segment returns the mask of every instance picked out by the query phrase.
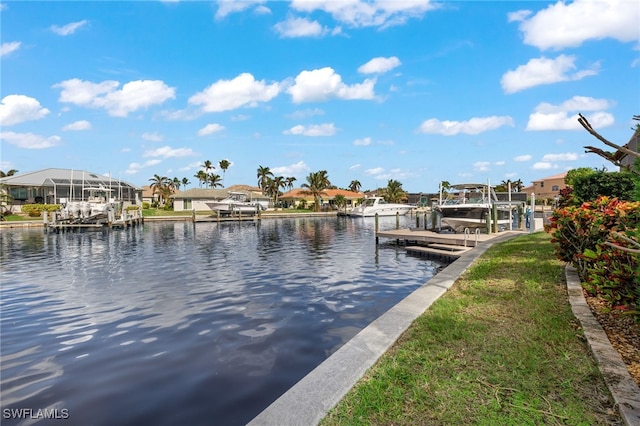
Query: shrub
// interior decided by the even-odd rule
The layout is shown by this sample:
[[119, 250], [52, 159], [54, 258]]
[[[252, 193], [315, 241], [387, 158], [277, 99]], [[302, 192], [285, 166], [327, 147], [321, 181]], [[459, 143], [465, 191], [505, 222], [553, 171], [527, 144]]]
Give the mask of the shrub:
[[21, 207], [21, 211], [31, 217], [40, 217], [43, 211], [51, 212], [60, 210], [60, 205], [56, 204], [26, 204]]
[[546, 231], [552, 234], [552, 242], [556, 244], [555, 250], [558, 258], [571, 263], [575, 266], [587, 291], [593, 294], [599, 294], [613, 306], [621, 306], [640, 317], [640, 280], [638, 255], [620, 248], [631, 248], [633, 242], [638, 240], [640, 221], [640, 202], [622, 201], [616, 198], [600, 197], [593, 202], [584, 203], [579, 207], [571, 206], [555, 210]]
[[634, 200], [634, 195], [635, 183], [633, 174], [628, 172], [612, 172], [598, 171], [596, 172], [574, 177], [572, 184], [573, 190], [573, 195], [577, 203], [592, 201], [596, 199], [600, 196], [616, 197], [622, 200]]
[[150, 203], [146, 201], [143, 201], [142, 204], [142, 209], [149, 209], [150, 207]]

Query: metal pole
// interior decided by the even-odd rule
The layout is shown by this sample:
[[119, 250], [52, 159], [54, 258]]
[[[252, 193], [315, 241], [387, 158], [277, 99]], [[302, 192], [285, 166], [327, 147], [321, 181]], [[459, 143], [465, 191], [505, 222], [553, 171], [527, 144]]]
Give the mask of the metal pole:
[[532, 193], [531, 196], [530, 218], [529, 223], [529, 232], [531, 233], [535, 231], [535, 193]]

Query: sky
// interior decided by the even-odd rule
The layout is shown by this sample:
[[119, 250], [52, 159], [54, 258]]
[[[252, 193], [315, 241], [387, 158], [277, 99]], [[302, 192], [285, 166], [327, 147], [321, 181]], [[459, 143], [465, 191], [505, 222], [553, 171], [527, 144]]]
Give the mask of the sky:
[[218, 166], [213, 172], [224, 176], [224, 185], [257, 184], [257, 168], [268, 166], [275, 176], [294, 177], [299, 187], [310, 173], [325, 169], [332, 184], [344, 188], [357, 179], [364, 190], [385, 187], [389, 179], [398, 180], [407, 192], [436, 192], [440, 181], [455, 183], [519, 180], [525, 183], [580, 167], [616, 169], [600, 156], [585, 153], [584, 145], [607, 148], [582, 128], [576, 119], [581, 112], [606, 139], [622, 145], [633, 135], [633, 115], [640, 114], [640, 3], [636, 0], [521, 1], [329, 0], [259, 1], [1, 1], [0, 170], [26, 172], [49, 168], [80, 169], [111, 176], [142, 187], [156, 175], [189, 180], [188, 188], [199, 187], [195, 175], [206, 160], [231, 162], [225, 173]]

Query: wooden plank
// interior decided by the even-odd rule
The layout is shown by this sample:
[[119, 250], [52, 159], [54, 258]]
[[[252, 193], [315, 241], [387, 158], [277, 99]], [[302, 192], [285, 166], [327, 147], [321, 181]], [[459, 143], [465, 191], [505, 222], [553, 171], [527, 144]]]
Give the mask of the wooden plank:
[[430, 243], [428, 245], [429, 248], [441, 249], [443, 250], [456, 251], [465, 251], [469, 248], [463, 246], [446, 244]]
[[407, 252], [412, 252], [416, 253], [437, 255], [449, 257], [453, 257], [457, 258], [465, 252], [470, 250], [470, 248], [465, 249], [456, 251], [436, 249], [437, 248], [432, 248], [421, 246], [407, 246], [406, 248]]

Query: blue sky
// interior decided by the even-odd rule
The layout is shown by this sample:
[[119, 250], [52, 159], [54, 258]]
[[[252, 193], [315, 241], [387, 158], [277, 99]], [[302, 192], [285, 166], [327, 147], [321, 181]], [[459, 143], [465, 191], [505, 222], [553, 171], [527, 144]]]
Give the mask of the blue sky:
[[333, 185], [346, 188], [353, 179], [361, 182], [363, 190], [386, 186], [388, 179], [399, 180], [407, 192], [435, 192], [441, 179], [452, 183], [521, 180], [525, 183], [578, 167], [615, 168], [597, 155], [584, 153], [584, 145], [605, 147], [578, 125], [577, 114], [582, 113], [600, 133], [615, 143], [625, 144], [632, 134], [633, 114], [640, 114], [640, 4], [637, 0], [553, 2], [485, 1], [430, 2], [425, 0], [371, 1], [352, 0], [262, 1], [213, 1], [65, 2], [10, 1], [1, 3], [0, 169], [26, 172], [51, 167], [90, 170], [143, 186], [155, 175], [190, 179], [192, 188], [198, 186], [195, 176], [204, 161], [230, 160], [224, 184], [257, 184], [256, 171], [259, 166], [269, 167], [277, 176], [296, 177], [299, 185], [311, 171], [326, 170]]

